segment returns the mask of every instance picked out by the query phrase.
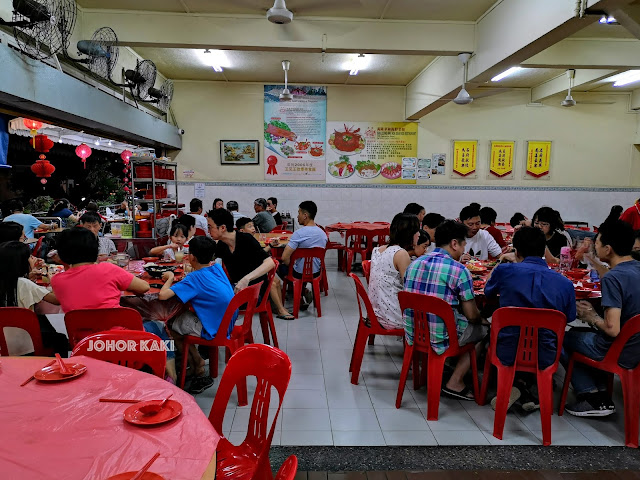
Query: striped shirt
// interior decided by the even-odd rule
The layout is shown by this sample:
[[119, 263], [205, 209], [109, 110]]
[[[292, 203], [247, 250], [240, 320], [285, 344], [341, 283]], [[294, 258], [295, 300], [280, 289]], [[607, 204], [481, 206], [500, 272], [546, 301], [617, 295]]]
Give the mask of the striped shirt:
[[[472, 276], [465, 266], [453, 259], [445, 249], [437, 248], [431, 253], [420, 257], [410, 264], [405, 273], [404, 291], [431, 295], [442, 299], [453, 306], [457, 306], [460, 301], [468, 301], [474, 299]], [[428, 315], [429, 330], [431, 346], [438, 355], [444, 353], [449, 346], [448, 336], [444, 322], [434, 315]], [[414, 327], [412, 310], [406, 310], [403, 314], [406, 342], [413, 345]], [[468, 320], [462, 315], [456, 315], [457, 334], [459, 338], [468, 326]]]

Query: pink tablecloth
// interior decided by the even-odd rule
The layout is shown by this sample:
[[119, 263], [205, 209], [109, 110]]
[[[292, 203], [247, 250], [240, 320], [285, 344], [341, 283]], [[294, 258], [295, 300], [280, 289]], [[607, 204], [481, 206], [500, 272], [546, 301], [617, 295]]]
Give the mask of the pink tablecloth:
[[[51, 359], [32, 357], [0, 357], [0, 427], [2, 434], [0, 444], [0, 479], [29, 479], [48, 480], [103, 479], [122, 472], [139, 470], [157, 451], [161, 454], [150, 470], [168, 479], [200, 479], [212, 458], [220, 438], [191, 395], [157, 377], [131, 369], [80, 356], [73, 358], [88, 367], [87, 374], [67, 382], [45, 384], [34, 381], [23, 387], [18, 386], [38, 369], [48, 363]], [[182, 415], [175, 420], [162, 426], [142, 428], [125, 423], [122, 412], [131, 404], [101, 403], [97, 400], [102, 397], [118, 398], [161, 399], [170, 393], [183, 405]]]

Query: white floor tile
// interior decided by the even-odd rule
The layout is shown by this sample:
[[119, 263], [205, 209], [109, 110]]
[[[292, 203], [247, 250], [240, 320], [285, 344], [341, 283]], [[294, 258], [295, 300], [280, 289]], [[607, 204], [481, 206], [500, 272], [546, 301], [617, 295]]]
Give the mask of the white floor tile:
[[[593, 444], [588, 438], [576, 430], [570, 431], [566, 430], [552, 431], [551, 440], [551, 444], [557, 446], [592, 446]], [[542, 445], [542, 430], [531, 430], [534, 435], [538, 438]]]
[[[373, 404], [376, 409], [383, 408], [391, 408], [395, 409], [395, 405], [397, 390], [387, 389], [375, 389], [367, 387], [369, 392], [370, 397]], [[418, 405], [406, 388], [402, 399], [401, 408], [418, 408]]]
[[[541, 430], [541, 421], [539, 412], [533, 412], [529, 414], [517, 414], [520, 419], [530, 431]], [[576, 428], [566, 419], [564, 414], [562, 418], [554, 413], [551, 417], [552, 432], [561, 431], [576, 431]]]
[[282, 411], [282, 431], [317, 430], [325, 430], [330, 431], [331, 427], [329, 413], [328, 409], [290, 409], [284, 408]]
[[480, 430], [470, 430], [468, 431], [433, 431], [433, 434], [439, 446], [440, 445], [489, 445], [489, 442]]
[[327, 408], [328, 406], [326, 392], [323, 390], [313, 389], [315, 390], [288, 390], [284, 397], [283, 408]]
[[[467, 410], [468, 414], [479, 428], [484, 431], [493, 431], [495, 412], [490, 407], [486, 406], [478, 409]], [[504, 431], [528, 431], [528, 429], [516, 415], [508, 412], [507, 414], [504, 426]]]
[[395, 430], [389, 431], [385, 430], [382, 432], [387, 445], [392, 446], [433, 446], [437, 445], [436, 439], [431, 431], [417, 431]]
[[304, 430], [300, 431], [293, 431], [284, 430], [281, 435], [281, 440], [280, 444], [284, 446], [290, 445], [295, 446], [333, 445], [333, 438], [331, 430], [321, 431]]
[[343, 388], [335, 389], [329, 389], [329, 385], [327, 385], [327, 399], [329, 408], [372, 408], [373, 406], [368, 389], [363, 384], [356, 386], [352, 385], [348, 379], [345, 379], [345, 385]]
[[333, 431], [334, 446], [382, 446], [386, 445], [385, 439], [381, 431], [377, 430], [378, 431]]
[[380, 426], [383, 431], [402, 430], [412, 430], [429, 431], [430, 429], [422, 412], [418, 409], [412, 408], [390, 409], [375, 409]]
[[379, 430], [380, 426], [374, 408], [366, 409], [362, 408], [358, 409], [340, 409], [330, 408], [329, 411], [332, 431], [354, 431]]
[[325, 384], [324, 375], [320, 374], [312, 375], [314, 374], [292, 374], [291, 378], [289, 383], [288, 390], [325, 390]]
[[530, 430], [523, 431], [504, 431], [502, 441], [493, 436], [493, 430], [489, 431], [482, 431], [485, 437], [491, 445], [541, 445], [542, 443]]
[[[428, 424], [432, 431], [466, 431], [479, 429], [478, 427], [471, 417], [463, 410], [459, 409], [455, 411], [451, 409], [441, 406], [437, 421], [427, 421]], [[421, 413], [426, 417], [426, 409], [421, 409]]]

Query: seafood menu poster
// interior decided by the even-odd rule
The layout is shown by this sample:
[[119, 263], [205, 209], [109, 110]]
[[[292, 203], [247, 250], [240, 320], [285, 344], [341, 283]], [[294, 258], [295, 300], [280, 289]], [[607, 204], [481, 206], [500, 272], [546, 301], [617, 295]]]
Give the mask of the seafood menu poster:
[[285, 85], [264, 85], [264, 137], [265, 179], [282, 181], [297, 180], [325, 180], [325, 151], [327, 94], [325, 86], [303, 86], [289, 85], [289, 89], [294, 97], [292, 101], [280, 101], [279, 96]]
[[326, 166], [327, 170], [327, 183], [415, 184], [418, 175], [417, 142], [418, 123], [400, 122], [327, 122], [326, 130], [327, 138]]

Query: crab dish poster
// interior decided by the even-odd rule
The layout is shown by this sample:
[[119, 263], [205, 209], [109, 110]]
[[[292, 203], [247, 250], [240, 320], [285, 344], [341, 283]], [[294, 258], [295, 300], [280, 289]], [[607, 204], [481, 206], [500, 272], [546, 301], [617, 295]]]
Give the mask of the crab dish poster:
[[288, 87], [293, 96], [292, 101], [283, 101], [278, 98], [285, 85], [264, 85], [264, 157], [265, 179], [282, 181], [297, 180], [325, 180], [325, 150], [327, 94], [325, 86], [303, 86], [289, 85]]
[[327, 153], [326, 157], [327, 183], [407, 184], [415, 184], [417, 176], [417, 138], [418, 124], [401, 122], [328, 122], [326, 130], [327, 134]]

